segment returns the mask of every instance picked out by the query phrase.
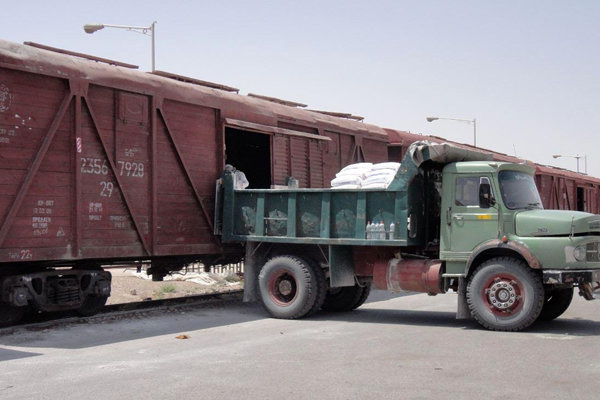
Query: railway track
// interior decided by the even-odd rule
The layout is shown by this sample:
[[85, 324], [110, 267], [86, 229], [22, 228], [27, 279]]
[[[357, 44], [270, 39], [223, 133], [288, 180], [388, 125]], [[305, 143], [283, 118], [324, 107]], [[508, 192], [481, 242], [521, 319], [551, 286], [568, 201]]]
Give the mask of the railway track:
[[19, 330], [26, 330], [35, 331], [55, 328], [71, 324], [91, 323], [109, 320], [114, 320], [137, 316], [149, 316], [156, 313], [218, 303], [237, 302], [241, 301], [244, 290], [232, 290], [232, 291], [163, 299], [107, 305], [99, 313], [92, 316], [85, 317], [77, 316], [73, 311], [38, 314], [31, 314], [19, 323], [6, 327], [0, 329], [0, 336], [14, 333]]

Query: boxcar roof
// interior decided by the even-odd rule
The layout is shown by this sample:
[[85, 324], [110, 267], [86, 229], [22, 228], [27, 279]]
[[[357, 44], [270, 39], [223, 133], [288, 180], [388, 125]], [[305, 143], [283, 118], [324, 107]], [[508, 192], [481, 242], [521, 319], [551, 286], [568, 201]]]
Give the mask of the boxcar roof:
[[0, 66], [51, 76], [69, 79], [83, 79], [95, 84], [152, 95], [157, 94], [169, 99], [221, 109], [224, 116], [252, 114], [258, 116], [268, 117], [308, 124], [314, 126], [319, 125], [328, 128], [361, 133], [387, 142], [387, 134], [384, 129], [374, 125], [281, 104], [255, 97], [251, 97], [173, 79], [120, 66], [103, 63], [84, 58], [30, 46], [0, 40]]

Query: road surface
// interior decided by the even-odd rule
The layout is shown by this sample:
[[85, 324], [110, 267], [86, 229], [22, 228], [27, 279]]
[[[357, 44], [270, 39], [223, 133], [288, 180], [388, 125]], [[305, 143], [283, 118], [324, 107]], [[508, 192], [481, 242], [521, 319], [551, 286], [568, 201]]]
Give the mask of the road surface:
[[[422, 294], [391, 298], [375, 292], [370, 302], [354, 312], [338, 314], [322, 313], [305, 320], [272, 320], [258, 304], [233, 303], [208, 305], [197, 309], [83, 324], [74, 324], [38, 331], [18, 330], [0, 337], [0, 399], [239, 399], [504, 399], [517, 398], [538, 399], [596, 399], [600, 397], [600, 301], [589, 302], [577, 297], [565, 316], [553, 322], [535, 325], [526, 332], [512, 333], [489, 332], [478, 327], [474, 322], [455, 320], [456, 295], [430, 297]], [[176, 339], [186, 334], [188, 339]]]

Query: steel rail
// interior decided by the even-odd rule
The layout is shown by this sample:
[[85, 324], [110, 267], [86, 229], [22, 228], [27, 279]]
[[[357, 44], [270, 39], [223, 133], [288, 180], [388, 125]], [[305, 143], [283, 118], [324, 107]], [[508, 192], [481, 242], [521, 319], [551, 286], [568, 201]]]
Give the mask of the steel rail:
[[[126, 316], [133, 316], [140, 313], [150, 311], [155, 312], [168, 310], [172, 308], [189, 307], [216, 303], [214, 302], [241, 301], [243, 290], [236, 289], [230, 291], [172, 298], [106, 305], [99, 313], [92, 316], [84, 317], [75, 316], [73, 311], [52, 313], [45, 313], [33, 316], [19, 323], [6, 327], [0, 329], [0, 337], [11, 334], [21, 330], [36, 331], [50, 329], [72, 324], [86, 323], [105, 320], [107, 318]], [[38, 321], [34, 321], [37, 317]]]

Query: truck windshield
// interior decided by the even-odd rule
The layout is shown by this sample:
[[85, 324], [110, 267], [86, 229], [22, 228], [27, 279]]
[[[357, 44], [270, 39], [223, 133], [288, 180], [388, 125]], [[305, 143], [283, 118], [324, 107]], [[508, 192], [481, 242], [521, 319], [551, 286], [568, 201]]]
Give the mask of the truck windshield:
[[530, 209], [534, 208], [539, 209], [543, 208], [537, 187], [532, 176], [524, 172], [512, 171], [499, 171], [499, 182], [502, 199], [507, 208], [512, 209]]

